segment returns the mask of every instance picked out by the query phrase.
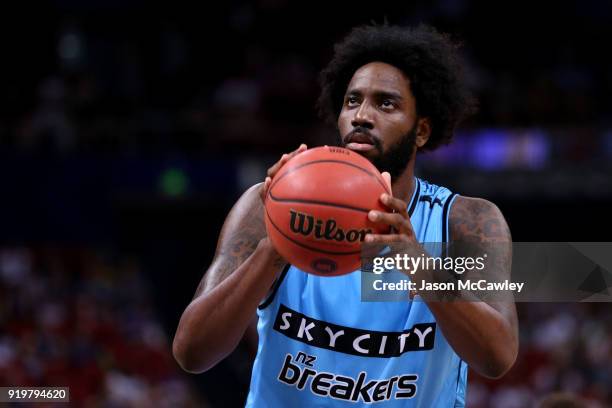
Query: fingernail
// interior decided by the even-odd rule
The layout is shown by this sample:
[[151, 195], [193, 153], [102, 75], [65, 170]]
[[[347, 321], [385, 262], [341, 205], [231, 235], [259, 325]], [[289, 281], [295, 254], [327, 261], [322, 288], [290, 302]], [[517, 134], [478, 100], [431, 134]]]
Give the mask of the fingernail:
[[389, 197], [388, 194], [384, 193], [382, 194], [381, 195], [381, 200], [386, 202], [387, 201]]
[[376, 221], [376, 220], [378, 217], [378, 213], [375, 211], [370, 211], [368, 214], [368, 218], [372, 221]]
[[373, 239], [372, 235], [368, 234], [367, 234], [364, 239], [365, 242], [372, 242], [373, 240]]

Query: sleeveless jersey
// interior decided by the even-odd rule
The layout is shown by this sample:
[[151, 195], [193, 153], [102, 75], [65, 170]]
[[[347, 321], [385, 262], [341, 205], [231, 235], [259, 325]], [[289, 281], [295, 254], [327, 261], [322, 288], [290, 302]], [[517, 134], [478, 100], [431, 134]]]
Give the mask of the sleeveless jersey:
[[[468, 365], [455, 353], [437, 326], [434, 317], [424, 301], [380, 302], [361, 302], [361, 275], [358, 271], [337, 277], [322, 277], [306, 273], [291, 265], [283, 271], [268, 298], [258, 307], [258, 322], [259, 345], [253, 369], [246, 407], [351, 407], [373, 404], [382, 407], [464, 407]], [[414, 192], [408, 207], [411, 222], [419, 242], [448, 242], [448, 215], [455, 196], [449, 190], [416, 178]]]

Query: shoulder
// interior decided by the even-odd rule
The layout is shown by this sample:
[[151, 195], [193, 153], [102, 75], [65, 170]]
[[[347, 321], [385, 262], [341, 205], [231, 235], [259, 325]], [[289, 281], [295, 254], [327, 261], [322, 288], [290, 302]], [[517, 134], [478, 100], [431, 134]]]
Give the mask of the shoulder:
[[503, 215], [499, 208], [494, 204], [486, 199], [462, 196], [457, 196], [454, 201], [451, 207], [449, 217], [449, 223], [450, 233], [453, 240], [485, 241], [494, 240], [504, 241], [511, 240], [510, 231]]
[[236, 202], [227, 216], [219, 236], [213, 261], [196, 292], [196, 297], [216, 286], [232, 273], [254, 252], [260, 240], [266, 236], [261, 199], [259, 194], [261, 182], [246, 190]]
[[263, 205], [260, 196], [260, 191], [262, 183], [258, 183], [246, 190], [236, 202], [227, 216], [220, 234], [218, 246], [218, 251], [223, 249], [226, 245], [234, 245], [237, 240], [244, 243], [249, 240], [249, 245], [254, 247], [258, 241], [266, 235], [264, 222]]
[[242, 195], [238, 201], [238, 202], [243, 201], [251, 202], [252, 203], [253, 201], [261, 205], [261, 200], [259, 194], [262, 187], [264, 183], [262, 182], [258, 182], [260, 183], [255, 184], [246, 190]]
[[257, 213], [252, 212], [264, 208], [260, 196], [260, 190], [263, 183], [257, 183], [246, 190], [235, 203], [231, 211], [230, 216], [233, 213], [238, 213], [242, 216], [253, 215], [259, 214], [259, 210]]
[[497, 214], [501, 215], [501, 212], [497, 206], [492, 202], [482, 198], [464, 196], [458, 194], [451, 208], [451, 214], [460, 214], [469, 215], [473, 217], [477, 217], [486, 214]]

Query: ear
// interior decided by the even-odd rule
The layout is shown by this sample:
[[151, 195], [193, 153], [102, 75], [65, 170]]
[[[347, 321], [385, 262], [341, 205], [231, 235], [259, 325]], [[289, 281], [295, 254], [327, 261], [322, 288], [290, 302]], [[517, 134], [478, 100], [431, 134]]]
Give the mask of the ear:
[[426, 118], [419, 118], [417, 122], [416, 140], [415, 141], [418, 149], [422, 148], [427, 142], [431, 134], [431, 123], [429, 118], [425, 117]]

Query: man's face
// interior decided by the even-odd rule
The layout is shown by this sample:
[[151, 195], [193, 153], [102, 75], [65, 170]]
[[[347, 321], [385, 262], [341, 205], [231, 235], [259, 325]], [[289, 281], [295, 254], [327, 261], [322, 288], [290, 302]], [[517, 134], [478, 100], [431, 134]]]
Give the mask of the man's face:
[[372, 62], [361, 67], [355, 72], [346, 90], [343, 106], [338, 119], [340, 145], [357, 152], [367, 158], [381, 171], [390, 171], [393, 180], [404, 171], [414, 152], [417, 127], [416, 102], [411, 92], [408, 78], [397, 67], [381, 62]]

